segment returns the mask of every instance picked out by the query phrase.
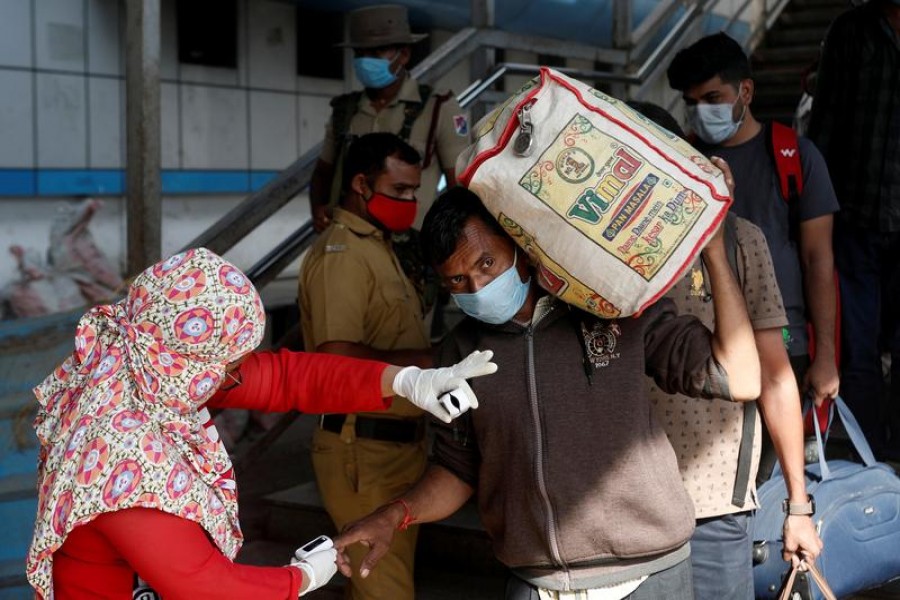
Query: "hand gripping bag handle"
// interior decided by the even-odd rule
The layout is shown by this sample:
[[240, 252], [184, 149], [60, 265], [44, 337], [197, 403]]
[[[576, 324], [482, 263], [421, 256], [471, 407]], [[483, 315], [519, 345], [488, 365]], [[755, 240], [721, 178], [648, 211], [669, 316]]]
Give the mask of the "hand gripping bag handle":
[[[837, 410], [837, 414], [842, 422], [854, 448], [866, 466], [870, 467], [876, 465], [876, 459], [857, 421], [848, 407], [840, 396], [836, 396], [831, 407], [831, 411]], [[813, 419], [815, 433], [816, 437], [821, 476], [823, 481], [831, 477], [830, 470], [827, 465], [822, 434], [820, 430], [818, 419]], [[833, 414], [828, 419], [829, 425], [833, 418]]]
[[796, 576], [799, 571], [804, 570], [811, 575], [820, 591], [826, 600], [837, 600], [837, 597], [831, 589], [824, 577], [818, 570], [813, 563], [808, 563], [802, 561], [798, 566], [793, 566], [779, 596], [779, 600], [790, 600]]

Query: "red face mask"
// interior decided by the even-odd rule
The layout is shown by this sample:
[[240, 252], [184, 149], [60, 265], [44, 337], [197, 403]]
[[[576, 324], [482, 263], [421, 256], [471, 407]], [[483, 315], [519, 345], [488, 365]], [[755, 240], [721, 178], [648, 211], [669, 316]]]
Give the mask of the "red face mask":
[[409, 200], [392, 197], [375, 192], [367, 201], [367, 209], [369, 214], [391, 232], [402, 232], [410, 229], [414, 222], [417, 209], [417, 202], [415, 198]]

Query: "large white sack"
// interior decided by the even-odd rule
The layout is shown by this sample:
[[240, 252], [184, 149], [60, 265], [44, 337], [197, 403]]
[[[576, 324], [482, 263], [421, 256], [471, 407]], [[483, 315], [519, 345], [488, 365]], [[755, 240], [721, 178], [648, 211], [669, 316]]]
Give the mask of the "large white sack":
[[607, 319], [638, 314], [664, 294], [691, 264], [724, 217], [731, 201], [722, 173], [687, 142], [650, 121], [623, 103], [546, 67], [539, 76], [479, 122], [475, 129], [476, 142], [461, 154], [456, 165], [460, 183], [477, 194], [488, 209], [538, 267], [539, 284], [565, 301]]

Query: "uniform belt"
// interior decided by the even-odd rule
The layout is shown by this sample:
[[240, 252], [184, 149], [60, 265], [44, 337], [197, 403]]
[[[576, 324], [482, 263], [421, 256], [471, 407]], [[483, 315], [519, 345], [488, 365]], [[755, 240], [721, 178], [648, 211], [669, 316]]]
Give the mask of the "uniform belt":
[[[372, 417], [357, 415], [355, 419], [355, 433], [357, 437], [379, 441], [402, 443], [413, 443], [421, 441], [424, 437], [424, 419], [406, 420]], [[329, 414], [321, 416], [320, 427], [324, 430], [340, 434], [348, 416], [340, 414]]]

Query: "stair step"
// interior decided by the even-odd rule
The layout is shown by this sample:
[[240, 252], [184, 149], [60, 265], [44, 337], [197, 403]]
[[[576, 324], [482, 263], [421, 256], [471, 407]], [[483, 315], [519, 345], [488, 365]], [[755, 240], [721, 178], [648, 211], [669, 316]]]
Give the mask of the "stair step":
[[[0, 560], [0, 598], [34, 598], [34, 591], [28, 584], [25, 574], [25, 557], [13, 559]], [[6, 588], [21, 588], [22, 595], [15, 595], [20, 590], [11, 590]]]
[[783, 25], [788, 26], [806, 26], [813, 25], [818, 26], [825, 30], [837, 16], [841, 14], [847, 5], [841, 5], [841, 7], [831, 7], [829, 6], [785, 11], [780, 17], [778, 21], [779, 26]]
[[782, 87], [757, 87], [754, 92], [753, 103], [753, 107], [785, 106], [783, 107], [791, 106], [795, 107], [801, 97], [802, 91], [798, 83], [794, 85], [786, 85]]
[[773, 71], [765, 70], [753, 73], [754, 95], [761, 91], [773, 88], [787, 87], [800, 89], [803, 79], [804, 70], [799, 69], [792, 69], [783, 71]]
[[777, 27], [766, 34], [766, 47], [783, 47], [800, 45], [819, 44], [823, 41], [827, 30], [827, 27], [805, 26], [801, 27]]
[[[421, 526], [417, 546], [417, 563], [440, 565], [450, 561], [460, 569], [464, 568], [473, 573], [489, 574], [505, 571], [492, 553], [489, 539], [481, 524], [476, 507], [473, 503], [469, 503], [446, 519]], [[267, 540], [297, 544], [321, 534], [335, 534], [334, 527], [324, 508], [315, 482], [311, 481], [264, 497], [270, 506], [269, 525], [267, 531]]]
[[0, 478], [0, 502], [7, 502], [30, 498], [36, 498], [38, 494], [36, 486], [37, 477], [35, 472], [15, 474]]
[[787, 9], [792, 12], [811, 10], [821, 10], [826, 9], [842, 11], [847, 10], [850, 6], [849, 0], [791, 0]]
[[752, 59], [754, 63], [759, 65], [766, 64], [776, 64], [783, 65], [784, 63], [805, 64], [809, 64], [819, 56], [819, 44], [805, 44], [791, 47], [777, 47], [777, 48], [765, 46], [758, 48], [754, 53]]

